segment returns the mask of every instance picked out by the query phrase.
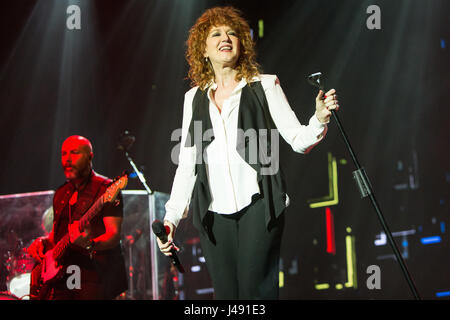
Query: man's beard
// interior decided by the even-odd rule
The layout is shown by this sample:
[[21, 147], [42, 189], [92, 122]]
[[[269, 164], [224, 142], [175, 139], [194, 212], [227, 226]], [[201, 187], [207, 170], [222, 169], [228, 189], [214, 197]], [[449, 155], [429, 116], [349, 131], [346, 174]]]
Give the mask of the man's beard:
[[[67, 180], [73, 180], [85, 178], [89, 173], [91, 169], [91, 167], [89, 164], [88, 166], [81, 170], [74, 166], [65, 166], [64, 169], [64, 173], [66, 177]], [[69, 170], [65, 169], [68, 168]]]

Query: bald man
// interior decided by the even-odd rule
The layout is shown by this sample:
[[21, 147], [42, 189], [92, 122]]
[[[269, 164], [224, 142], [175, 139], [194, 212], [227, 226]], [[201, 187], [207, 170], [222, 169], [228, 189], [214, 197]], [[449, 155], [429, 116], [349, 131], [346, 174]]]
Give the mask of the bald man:
[[[82, 299], [112, 299], [127, 289], [127, 282], [124, 261], [120, 244], [121, 228], [123, 217], [123, 210], [122, 199], [119, 194], [119, 205], [109, 203], [105, 204], [100, 212], [90, 223], [87, 229], [80, 232], [77, 222], [90, 207], [105, 191], [111, 180], [96, 173], [91, 166], [94, 155], [92, 145], [88, 139], [81, 136], [75, 135], [69, 137], [62, 143], [61, 156], [62, 165], [67, 182], [56, 190], [53, 201], [54, 218], [52, 230], [47, 237], [40, 237], [33, 242], [28, 249], [29, 254], [38, 261], [42, 261], [45, 251], [51, 248], [69, 232], [70, 244], [63, 258], [63, 268], [69, 270], [63, 273], [62, 278], [51, 284], [51, 288], [44, 298], [49, 299], [77, 300]], [[80, 288], [68, 285], [68, 278], [73, 275], [73, 266], [70, 270], [66, 268], [74, 265], [80, 267], [81, 279]], [[34, 287], [36, 277], [32, 277], [32, 284], [31, 295], [35, 294]]]
[[90, 173], [92, 168], [93, 150], [92, 145], [89, 140], [81, 136], [76, 135], [68, 137], [63, 143], [61, 150], [61, 159], [66, 179], [71, 181], [77, 185], [81, 184]]

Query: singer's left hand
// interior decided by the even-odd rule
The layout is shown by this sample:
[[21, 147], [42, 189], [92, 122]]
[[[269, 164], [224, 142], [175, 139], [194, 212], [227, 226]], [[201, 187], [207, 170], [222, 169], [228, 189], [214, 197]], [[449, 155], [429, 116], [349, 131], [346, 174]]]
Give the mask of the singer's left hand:
[[[325, 93], [321, 90], [320, 90], [316, 98], [316, 110], [315, 114], [318, 120], [322, 123], [328, 123], [330, 120], [331, 110], [339, 110], [339, 106], [335, 89], [332, 89]], [[325, 100], [324, 98], [325, 95]]]

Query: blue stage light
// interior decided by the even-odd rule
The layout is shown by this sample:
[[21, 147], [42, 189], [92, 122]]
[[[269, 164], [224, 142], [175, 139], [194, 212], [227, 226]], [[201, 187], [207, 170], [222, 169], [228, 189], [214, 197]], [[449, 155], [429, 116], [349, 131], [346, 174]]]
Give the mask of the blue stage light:
[[429, 244], [441, 242], [441, 237], [439, 236], [433, 236], [431, 237], [421, 238], [421, 243], [424, 244]]

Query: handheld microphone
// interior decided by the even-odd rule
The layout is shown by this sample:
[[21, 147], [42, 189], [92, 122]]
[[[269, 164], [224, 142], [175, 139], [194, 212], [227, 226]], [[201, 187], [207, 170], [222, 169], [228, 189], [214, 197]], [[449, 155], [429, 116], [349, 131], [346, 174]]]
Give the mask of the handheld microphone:
[[317, 72], [317, 73], [312, 74], [308, 76], [308, 82], [312, 85], [324, 91], [323, 81], [321, 81], [322, 74], [321, 72]]
[[[152, 229], [154, 234], [160, 239], [163, 244], [167, 242], [168, 241], [167, 232], [167, 231], [163, 223], [159, 220], [155, 220], [152, 224]], [[177, 268], [180, 273], [184, 273], [185, 271], [178, 258], [176, 254], [176, 251], [173, 247], [170, 252], [173, 254], [170, 257], [173, 265]]]
[[[309, 83], [313, 86], [324, 92], [323, 98], [321, 99], [326, 99], [324, 84], [322, 77], [323, 76], [321, 72], [317, 72], [312, 74], [307, 77]], [[331, 110], [332, 114], [335, 114], [335, 110], [333, 109]]]

